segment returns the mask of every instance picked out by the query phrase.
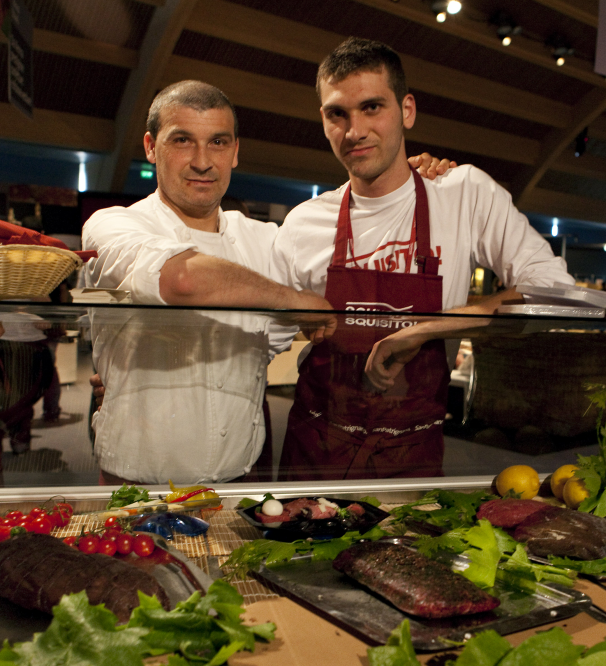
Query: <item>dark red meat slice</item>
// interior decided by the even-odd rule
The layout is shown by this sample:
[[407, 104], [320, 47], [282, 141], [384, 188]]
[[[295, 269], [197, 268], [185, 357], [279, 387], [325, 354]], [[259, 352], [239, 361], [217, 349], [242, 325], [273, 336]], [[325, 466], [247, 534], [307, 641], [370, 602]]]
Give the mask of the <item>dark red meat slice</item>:
[[29, 533], [14, 537], [0, 544], [0, 595], [21, 606], [50, 613], [53, 606], [58, 603], [63, 595], [85, 590], [92, 606], [102, 603], [117, 616], [120, 622], [127, 622], [132, 610], [139, 605], [137, 590], [157, 597], [165, 609], [170, 610], [169, 600], [164, 590], [152, 575], [123, 561], [103, 555], [87, 555], [65, 544], [57, 538], [47, 535]]
[[551, 554], [556, 556], [577, 558], [585, 560], [598, 559], [606, 557], [606, 519], [583, 512], [555, 507], [550, 507], [544, 511], [532, 514], [519, 524], [514, 533], [514, 539], [526, 543], [529, 551], [536, 556], [545, 557]]
[[318, 503], [314, 506], [309, 507], [311, 511], [310, 519], [327, 519], [332, 518], [337, 515], [337, 510], [332, 507], [324, 505], [324, 511]]
[[312, 500], [308, 498], [300, 498], [284, 504], [284, 510], [290, 514], [292, 518], [296, 517], [306, 508], [310, 509], [318, 504], [316, 500]]
[[491, 500], [481, 505], [476, 515], [478, 519], [488, 519], [493, 526], [507, 528], [513, 528], [529, 516], [537, 512], [541, 512], [550, 507], [550, 505], [533, 500], [511, 499], [498, 499]]
[[356, 503], [353, 503], [346, 507], [349, 512], [354, 514], [358, 516], [362, 516], [365, 512], [364, 508], [360, 505]]
[[317, 500], [306, 498], [300, 498], [284, 504], [285, 511], [289, 513], [292, 519], [303, 517], [309, 519], [326, 519], [334, 517], [336, 514], [336, 510], [331, 507], [327, 507], [323, 512]]
[[500, 602], [442, 563], [430, 559], [406, 547], [382, 542], [359, 543], [340, 553], [333, 562], [334, 568], [348, 575], [385, 598], [404, 612], [427, 618], [439, 618], [490, 611], [497, 607]]

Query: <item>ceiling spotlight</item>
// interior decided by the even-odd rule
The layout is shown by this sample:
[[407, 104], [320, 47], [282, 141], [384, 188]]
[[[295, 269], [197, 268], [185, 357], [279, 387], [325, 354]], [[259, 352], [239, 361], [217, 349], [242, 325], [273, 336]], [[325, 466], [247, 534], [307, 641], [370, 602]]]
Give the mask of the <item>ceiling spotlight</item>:
[[497, 29], [497, 36], [501, 39], [503, 46], [508, 46], [511, 44], [513, 36], [519, 35], [522, 31], [521, 26], [517, 25], [510, 15], [503, 11], [498, 11], [491, 16], [489, 21], [491, 25], [495, 25]]
[[579, 133], [575, 139], [575, 157], [581, 157], [585, 153], [588, 140], [588, 128], [586, 127]]
[[452, 15], [459, 13], [462, 7], [462, 5], [460, 1], [456, 0], [449, 0], [448, 4], [447, 5], [447, 12]]
[[436, 16], [436, 20], [440, 23], [443, 23], [447, 17], [447, 13], [452, 15], [457, 13], [461, 10], [462, 6], [461, 2], [458, 0], [433, 0], [431, 3], [431, 8]]
[[575, 51], [564, 37], [556, 34], [551, 36], [546, 40], [545, 45], [552, 50], [551, 52], [556, 62], [557, 66], [564, 66], [566, 59], [566, 57], [574, 55]]

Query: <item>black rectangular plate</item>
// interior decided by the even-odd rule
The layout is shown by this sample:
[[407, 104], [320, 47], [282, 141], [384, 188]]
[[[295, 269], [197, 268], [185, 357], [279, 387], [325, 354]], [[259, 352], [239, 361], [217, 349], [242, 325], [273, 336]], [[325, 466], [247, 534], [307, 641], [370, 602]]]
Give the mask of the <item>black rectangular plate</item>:
[[[264, 532], [265, 538], [281, 541], [290, 542], [300, 539], [312, 538], [317, 539], [328, 539], [343, 536], [348, 529], [339, 524], [335, 524], [332, 520], [293, 521], [281, 523], [281, 527], [269, 527], [255, 518], [256, 509], [262, 505], [262, 501], [245, 509], [236, 510], [246, 521]], [[341, 508], [345, 508], [353, 503], [361, 505], [370, 516], [362, 532], [366, 532], [387, 518], [390, 514], [366, 502], [350, 499], [346, 500], [328, 497], [323, 498], [336, 504]], [[303, 498], [293, 497], [282, 500], [283, 504]], [[307, 499], [317, 500], [320, 496], [307, 497]]]

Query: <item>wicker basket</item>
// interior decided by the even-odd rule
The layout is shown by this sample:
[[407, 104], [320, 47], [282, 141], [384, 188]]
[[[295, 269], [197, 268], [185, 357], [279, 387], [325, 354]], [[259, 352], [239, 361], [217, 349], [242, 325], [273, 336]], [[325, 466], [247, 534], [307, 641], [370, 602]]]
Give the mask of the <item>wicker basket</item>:
[[48, 295], [68, 276], [78, 267], [82, 265], [82, 260], [73, 252], [59, 248], [44, 246], [15, 244], [0, 246], [0, 299], [21, 297], [25, 298]]

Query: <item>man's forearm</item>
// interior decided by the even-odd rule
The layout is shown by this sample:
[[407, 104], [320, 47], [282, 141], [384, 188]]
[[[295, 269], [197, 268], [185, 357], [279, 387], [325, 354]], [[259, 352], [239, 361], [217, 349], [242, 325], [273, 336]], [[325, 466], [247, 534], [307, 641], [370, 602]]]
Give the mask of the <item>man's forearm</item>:
[[160, 294], [164, 301], [172, 305], [222, 306], [281, 309], [325, 309], [320, 296], [311, 297], [279, 284], [247, 268], [220, 258], [191, 251], [187, 251], [172, 258], [166, 262], [161, 270], [160, 283]]

